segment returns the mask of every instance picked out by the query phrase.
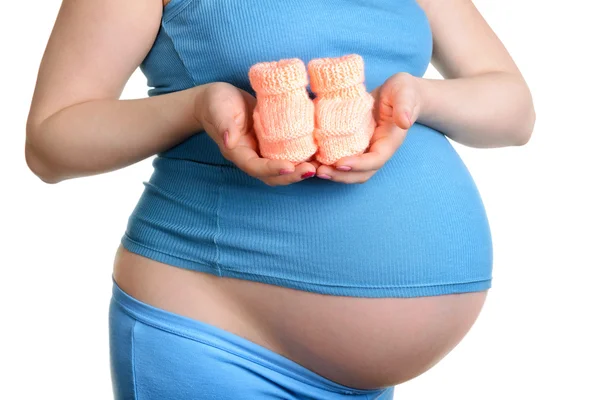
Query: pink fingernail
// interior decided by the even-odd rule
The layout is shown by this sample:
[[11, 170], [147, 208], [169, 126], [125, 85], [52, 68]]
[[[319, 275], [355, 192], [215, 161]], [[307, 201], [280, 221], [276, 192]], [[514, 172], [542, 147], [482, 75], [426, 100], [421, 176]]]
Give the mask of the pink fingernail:
[[290, 174], [294, 172], [295, 171], [287, 169], [283, 169], [279, 171], [280, 176], [281, 175], [285, 175]]
[[308, 172], [302, 175], [301, 176], [302, 179], [305, 179], [310, 178], [314, 176], [315, 176], [315, 172]]
[[351, 171], [352, 168], [349, 166], [339, 166], [335, 168], [338, 170], [343, 171]]
[[318, 178], [328, 180], [332, 178], [332, 177], [326, 174], [318, 174], [317, 176]]
[[412, 125], [412, 121], [410, 113], [408, 112], [409, 111], [405, 112], [405, 114], [409, 122], [409, 125]]

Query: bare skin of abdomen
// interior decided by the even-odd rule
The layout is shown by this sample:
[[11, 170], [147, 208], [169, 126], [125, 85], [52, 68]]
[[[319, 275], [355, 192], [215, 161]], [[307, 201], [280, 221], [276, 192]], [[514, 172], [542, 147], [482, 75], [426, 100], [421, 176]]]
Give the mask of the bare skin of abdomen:
[[249, 281], [217, 277], [212, 275], [169, 266], [137, 255], [120, 248], [115, 259], [114, 278], [118, 285], [128, 294], [141, 301], [161, 309], [210, 324], [238, 335], [280, 354], [333, 381], [346, 386], [364, 389], [381, 388], [399, 384], [420, 375], [438, 362], [460, 342], [478, 317], [486, 297], [486, 292], [481, 292], [417, 298], [360, 298], [323, 295]]

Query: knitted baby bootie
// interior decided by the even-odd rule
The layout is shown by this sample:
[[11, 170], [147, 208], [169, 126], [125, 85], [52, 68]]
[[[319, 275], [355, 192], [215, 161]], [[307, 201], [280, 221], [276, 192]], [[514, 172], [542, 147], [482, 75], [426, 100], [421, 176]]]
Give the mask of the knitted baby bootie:
[[374, 104], [374, 99], [366, 90], [364, 83], [364, 62], [361, 56], [353, 54], [337, 58], [328, 58], [316, 59], [309, 62], [308, 67], [311, 89], [316, 95], [315, 103], [316, 119], [315, 137], [318, 147], [316, 158], [320, 163], [327, 165], [333, 164], [343, 157], [361, 154], [368, 148], [375, 126], [375, 122], [372, 112]]
[[308, 79], [306, 69], [303, 62], [299, 59], [287, 59], [276, 62], [264, 62], [253, 65], [248, 72], [251, 85], [256, 93], [257, 102], [253, 115], [254, 127], [262, 157], [277, 160], [286, 160], [296, 164], [309, 160], [317, 152], [317, 146], [313, 136], [314, 128], [314, 106], [307, 92]]

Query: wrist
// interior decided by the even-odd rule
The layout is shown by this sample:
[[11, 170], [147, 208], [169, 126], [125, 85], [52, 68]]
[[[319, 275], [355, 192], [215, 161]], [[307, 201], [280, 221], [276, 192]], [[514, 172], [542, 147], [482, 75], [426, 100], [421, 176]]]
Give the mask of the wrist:
[[415, 89], [417, 98], [417, 102], [419, 110], [419, 119], [423, 118], [426, 119], [426, 116], [432, 113], [433, 104], [435, 87], [435, 80], [428, 79], [417, 77], [413, 77], [415, 81]]
[[214, 83], [209, 83], [194, 87], [188, 90], [191, 100], [186, 103], [191, 105], [191, 109], [190, 112], [192, 124], [194, 125], [194, 130], [198, 132], [204, 130], [205, 123], [204, 118], [203, 106], [205, 103], [206, 94], [207, 90], [210, 86], [214, 85]]

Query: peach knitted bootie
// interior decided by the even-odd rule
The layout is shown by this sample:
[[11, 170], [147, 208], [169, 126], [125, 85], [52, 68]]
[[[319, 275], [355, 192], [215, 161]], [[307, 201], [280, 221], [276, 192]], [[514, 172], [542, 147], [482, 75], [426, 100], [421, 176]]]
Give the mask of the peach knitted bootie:
[[309, 160], [316, 153], [317, 149], [313, 134], [314, 128], [314, 106], [307, 92], [308, 78], [304, 63], [299, 59], [287, 59], [276, 62], [264, 62], [253, 65], [248, 72], [251, 85], [256, 93], [257, 102], [253, 116], [255, 132], [258, 140], [261, 155], [265, 158], [280, 160], [286, 160], [296, 164]]
[[316, 159], [323, 164], [328, 165], [333, 164], [343, 157], [361, 154], [368, 148], [375, 126], [375, 122], [372, 112], [374, 104], [374, 99], [366, 90], [364, 83], [364, 62], [361, 56], [354, 54], [336, 58], [329, 58], [315, 59], [309, 62], [308, 67], [311, 89], [316, 95], [315, 103], [316, 117], [316, 123], [315, 137], [318, 147]]

